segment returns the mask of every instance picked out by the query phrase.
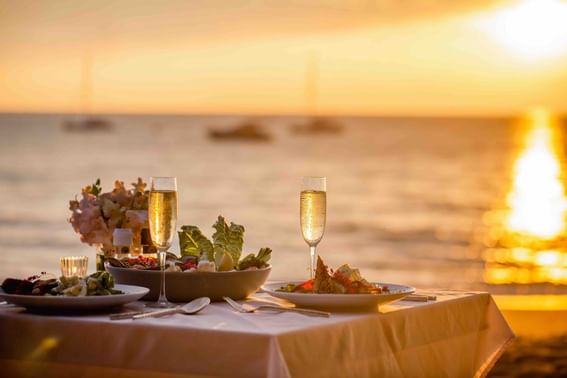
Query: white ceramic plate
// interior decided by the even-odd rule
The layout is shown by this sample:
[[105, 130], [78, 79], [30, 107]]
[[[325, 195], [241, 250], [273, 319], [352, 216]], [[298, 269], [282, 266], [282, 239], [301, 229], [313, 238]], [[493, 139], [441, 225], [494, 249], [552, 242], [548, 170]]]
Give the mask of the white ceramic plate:
[[144, 287], [128, 285], [123, 285], [117, 284], [114, 288], [123, 292], [124, 294], [109, 295], [103, 296], [83, 296], [79, 297], [69, 296], [38, 296], [28, 295], [6, 294], [0, 287], [0, 298], [10, 303], [27, 308], [44, 309], [66, 309], [79, 310], [96, 309], [117, 306], [138, 300], [148, 293], [149, 289]]
[[262, 289], [271, 296], [287, 300], [299, 307], [324, 308], [349, 309], [354, 308], [369, 308], [384, 304], [395, 302], [414, 292], [415, 288], [403, 285], [386, 283], [372, 283], [375, 285], [384, 286], [388, 286], [390, 292], [385, 292], [378, 294], [321, 294], [281, 292], [276, 290], [289, 283], [296, 284], [302, 283], [298, 281], [299, 282], [271, 283], [263, 286]]

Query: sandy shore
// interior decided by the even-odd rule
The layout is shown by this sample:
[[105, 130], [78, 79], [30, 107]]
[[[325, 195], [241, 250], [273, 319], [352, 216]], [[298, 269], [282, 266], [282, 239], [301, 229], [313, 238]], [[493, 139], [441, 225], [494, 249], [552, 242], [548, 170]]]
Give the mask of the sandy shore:
[[513, 341], [488, 375], [490, 377], [567, 377], [567, 295], [524, 295], [502, 296], [495, 295], [494, 299], [511, 327], [517, 335], [517, 339]]
[[567, 377], [567, 334], [546, 338], [540, 338], [520, 337], [514, 341], [496, 364], [488, 376], [493, 378], [500, 377]]

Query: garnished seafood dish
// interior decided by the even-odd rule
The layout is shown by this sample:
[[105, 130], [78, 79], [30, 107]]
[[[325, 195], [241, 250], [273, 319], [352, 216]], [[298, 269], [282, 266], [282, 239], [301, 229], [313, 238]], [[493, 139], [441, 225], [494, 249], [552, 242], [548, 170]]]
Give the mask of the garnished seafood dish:
[[358, 269], [351, 268], [348, 264], [344, 264], [335, 270], [330, 270], [324, 263], [320, 256], [318, 257], [315, 278], [311, 279], [299, 284], [288, 284], [277, 290], [281, 292], [298, 293], [323, 294], [374, 294], [389, 293], [389, 287], [386, 285], [378, 285], [372, 284], [362, 277]]

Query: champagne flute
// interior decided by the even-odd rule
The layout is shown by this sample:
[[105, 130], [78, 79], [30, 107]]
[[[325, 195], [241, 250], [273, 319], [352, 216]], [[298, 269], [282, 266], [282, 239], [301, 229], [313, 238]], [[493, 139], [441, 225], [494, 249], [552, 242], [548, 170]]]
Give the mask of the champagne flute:
[[316, 255], [316, 248], [323, 236], [325, 228], [326, 218], [326, 177], [303, 177], [302, 188], [300, 196], [300, 220], [303, 237], [310, 248], [310, 278], [314, 278]]
[[147, 305], [150, 307], [165, 308], [174, 306], [166, 299], [165, 286], [165, 272], [166, 252], [172, 242], [175, 231], [177, 219], [177, 185], [175, 177], [152, 177], [148, 209], [148, 219], [151, 238], [158, 251], [158, 255], [160, 270], [160, 292], [158, 301]]

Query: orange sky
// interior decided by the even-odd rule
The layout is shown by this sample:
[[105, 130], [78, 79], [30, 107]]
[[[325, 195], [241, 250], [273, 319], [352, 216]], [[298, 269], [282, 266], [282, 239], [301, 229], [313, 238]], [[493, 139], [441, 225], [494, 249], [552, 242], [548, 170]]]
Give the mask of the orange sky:
[[[515, 114], [535, 105], [567, 113], [567, 37], [560, 17], [567, 14], [567, 2], [562, 0], [517, 1], [427, 1], [423, 0], [341, 1], [330, 0], [302, 1], [204, 0], [159, 2], [155, 1], [0, 1], [0, 111], [75, 112], [81, 109], [80, 90], [81, 65], [89, 55], [93, 59], [90, 109], [94, 112], [196, 113], [302, 113], [306, 110], [305, 75], [308, 58], [316, 55], [318, 62], [318, 112], [340, 114], [474, 115]], [[526, 36], [525, 30], [538, 30]]]

